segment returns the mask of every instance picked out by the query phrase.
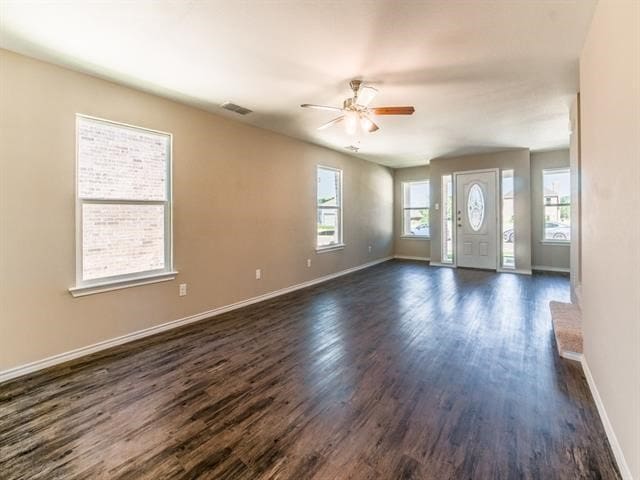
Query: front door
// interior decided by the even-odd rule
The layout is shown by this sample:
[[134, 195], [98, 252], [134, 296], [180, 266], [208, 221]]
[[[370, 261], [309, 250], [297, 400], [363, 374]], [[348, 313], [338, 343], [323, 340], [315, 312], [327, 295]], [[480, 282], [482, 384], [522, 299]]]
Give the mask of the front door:
[[488, 269], [497, 269], [497, 211], [496, 199], [497, 175], [495, 171], [456, 173], [456, 209], [457, 233], [456, 240], [457, 266], [462, 267]]

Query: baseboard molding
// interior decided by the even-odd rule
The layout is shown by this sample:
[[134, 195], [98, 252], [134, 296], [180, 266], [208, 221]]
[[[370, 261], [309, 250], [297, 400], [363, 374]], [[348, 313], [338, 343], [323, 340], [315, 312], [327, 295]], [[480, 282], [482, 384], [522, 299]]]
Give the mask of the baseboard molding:
[[612, 425], [609, 419], [595, 382], [590, 370], [585, 356], [581, 354], [581, 364], [590, 390], [606, 433], [610, 445], [615, 458], [623, 480], [633, 480], [630, 469], [626, 461], [622, 450], [616, 436]]
[[560, 355], [561, 357], [569, 360], [576, 361], [582, 363], [583, 361], [583, 355], [584, 354], [575, 352], [567, 351], [563, 351]]
[[430, 257], [411, 256], [399, 255], [393, 255], [395, 256], [392, 258], [398, 259], [409, 260], [424, 261], [428, 262], [430, 261]]
[[457, 267], [453, 264], [446, 264], [438, 262], [431, 262], [430, 260], [430, 266], [442, 267], [451, 268], [455, 268]]
[[538, 265], [534, 265], [533, 267], [532, 265], [532, 270], [542, 271], [555, 272], [566, 273], [570, 273], [570, 269], [569, 268], [557, 267]]
[[395, 257], [389, 256], [351, 268], [327, 275], [308, 281], [227, 305], [144, 329], [49, 357], [23, 365], [0, 371], [0, 383], [13, 379], [53, 366], [123, 344], [209, 318], [234, 310], [305, 288], [385, 262]]
[[497, 271], [499, 273], [510, 273], [522, 275], [532, 275], [532, 270], [530, 269], [520, 269], [502, 268], [498, 268]]

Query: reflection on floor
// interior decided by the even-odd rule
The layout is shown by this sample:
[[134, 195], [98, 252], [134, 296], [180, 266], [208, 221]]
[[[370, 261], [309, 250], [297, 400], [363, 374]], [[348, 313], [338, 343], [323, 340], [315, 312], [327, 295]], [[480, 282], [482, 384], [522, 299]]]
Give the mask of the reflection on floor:
[[6, 479], [185, 478], [245, 479], [278, 478], [304, 479], [363, 478], [485, 479], [504, 478], [619, 478], [612, 455], [579, 365], [556, 356], [548, 305], [550, 300], [568, 301], [568, 279], [558, 276], [501, 274], [430, 267], [423, 263], [390, 261], [357, 273], [121, 347], [27, 378], [0, 385], [0, 470]]

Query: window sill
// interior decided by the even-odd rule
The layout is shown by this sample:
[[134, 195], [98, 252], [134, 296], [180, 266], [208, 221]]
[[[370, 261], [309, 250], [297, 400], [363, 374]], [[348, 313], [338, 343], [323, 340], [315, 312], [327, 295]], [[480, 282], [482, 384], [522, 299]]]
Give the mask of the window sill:
[[413, 240], [421, 240], [426, 241], [430, 240], [431, 237], [429, 236], [417, 235], [402, 235], [401, 234], [400, 239], [406, 240], [404, 239]]
[[540, 244], [547, 245], [568, 246], [566, 247], [570, 246], [570, 241], [554, 240], [542, 240], [541, 239]]
[[83, 286], [78, 286], [69, 288], [69, 291], [73, 297], [79, 297], [116, 290], [138, 286], [169, 281], [174, 279], [178, 273], [177, 271], [170, 271], [157, 274], [143, 276], [115, 282], [107, 282]]
[[345, 244], [333, 244], [335, 245], [331, 245], [324, 247], [320, 247], [316, 248], [316, 252], [317, 254], [334, 251], [338, 250], [342, 250], [347, 245]]

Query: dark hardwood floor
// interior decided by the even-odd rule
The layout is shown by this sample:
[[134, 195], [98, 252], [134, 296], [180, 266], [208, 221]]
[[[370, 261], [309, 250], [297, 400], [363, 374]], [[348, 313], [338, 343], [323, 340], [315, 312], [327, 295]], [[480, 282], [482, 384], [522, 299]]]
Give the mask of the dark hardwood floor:
[[558, 276], [501, 274], [430, 267], [422, 263], [391, 261], [335, 280], [88, 357], [38, 374], [0, 385], [0, 479], [268, 479], [535, 479], [620, 478], [580, 366], [555, 355], [548, 305], [550, 299], [568, 301], [568, 279]]

